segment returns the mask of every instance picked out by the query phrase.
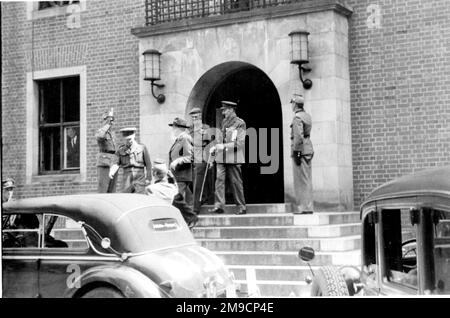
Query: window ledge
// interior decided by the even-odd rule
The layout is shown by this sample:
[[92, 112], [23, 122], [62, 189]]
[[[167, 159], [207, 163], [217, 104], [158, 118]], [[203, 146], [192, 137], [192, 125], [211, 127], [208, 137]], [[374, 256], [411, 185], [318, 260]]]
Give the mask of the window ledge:
[[[32, 2], [30, 2], [30, 11], [28, 14], [28, 19], [35, 20], [44, 18], [55, 17], [65, 15], [67, 14], [67, 9], [70, 5], [47, 8], [46, 9], [38, 10], [36, 5]], [[75, 3], [71, 5], [75, 5], [78, 4], [80, 8], [80, 12], [82, 12], [86, 11], [86, 0], [81, 0], [80, 3]]]
[[80, 173], [72, 174], [65, 174], [45, 175], [38, 175], [32, 176], [31, 184], [32, 183], [38, 183], [59, 182], [82, 182], [82, 177]]

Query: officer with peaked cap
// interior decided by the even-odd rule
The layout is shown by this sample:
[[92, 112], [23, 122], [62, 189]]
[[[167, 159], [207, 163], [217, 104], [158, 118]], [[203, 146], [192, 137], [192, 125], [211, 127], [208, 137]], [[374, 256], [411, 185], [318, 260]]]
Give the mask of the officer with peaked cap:
[[207, 163], [209, 156], [209, 150], [212, 137], [210, 126], [202, 123], [202, 113], [201, 108], [195, 107], [188, 113], [190, 116], [192, 121], [192, 125], [190, 128], [190, 132], [193, 142], [193, 180], [194, 202], [193, 209], [196, 214], [199, 214], [202, 202], [206, 201], [212, 185], [209, 184], [209, 179], [204, 182], [207, 172]]
[[117, 171], [110, 179], [109, 173], [112, 166], [118, 163], [118, 158], [116, 154], [116, 144], [114, 134], [112, 128], [114, 120], [113, 109], [103, 115], [103, 126], [99, 129], [97, 131], [95, 135], [99, 149], [99, 153], [97, 159], [98, 185], [98, 193], [112, 193], [116, 191]]
[[118, 157], [118, 164], [113, 165], [110, 170], [110, 178], [112, 179], [120, 166], [123, 168], [122, 186], [122, 192], [140, 193], [145, 194], [145, 186], [151, 183], [152, 176], [151, 175], [151, 170], [152, 166], [150, 156], [146, 146], [138, 143], [135, 139], [135, 133], [137, 129], [133, 127], [130, 127], [119, 130], [125, 140], [125, 144], [120, 146], [116, 153]]
[[302, 95], [295, 94], [291, 100], [293, 108], [294, 116], [291, 126], [291, 157], [293, 158], [294, 180], [294, 185], [298, 207], [300, 213], [313, 213], [312, 174], [312, 160], [314, 153], [313, 146], [310, 139], [310, 135], [312, 126], [312, 121], [311, 117], [304, 109], [304, 99]]
[[2, 181], [2, 203], [12, 200], [14, 188], [15, 188], [15, 183], [14, 179], [10, 178], [6, 178], [6, 179]]
[[193, 211], [193, 195], [191, 190], [192, 186], [192, 170], [193, 150], [192, 139], [187, 130], [189, 127], [185, 120], [177, 117], [169, 125], [172, 129], [172, 137], [174, 141], [169, 152], [169, 163], [170, 169], [176, 180], [178, 187], [178, 194], [174, 200], [174, 204], [181, 212], [186, 222], [189, 226], [193, 226], [197, 222], [198, 218]]
[[246, 124], [241, 118], [237, 117], [236, 112], [237, 104], [229, 101], [222, 101], [221, 106], [222, 114], [224, 117], [221, 128], [222, 134], [221, 138], [215, 146], [211, 148], [211, 153], [215, 154], [216, 170], [215, 197], [214, 209], [210, 212], [217, 213], [223, 213], [225, 204], [225, 184], [226, 178], [229, 178], [235, 202], [238, 207], [238, 215], [246, 213], [246, 205], [245, 201], [243, 183], [241, 166], [245, 161], [244, 153], [246, 130]]

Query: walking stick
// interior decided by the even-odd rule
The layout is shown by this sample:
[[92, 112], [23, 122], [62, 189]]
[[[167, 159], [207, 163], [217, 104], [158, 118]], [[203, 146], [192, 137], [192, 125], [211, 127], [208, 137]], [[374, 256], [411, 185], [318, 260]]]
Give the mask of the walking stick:
[[209, 171], [209, 164], [211, 163], [209, 163], [211, 155], [211, 153], [209, 153], [207, 161], [206, 171], [205, 172], [203, 180], [200, 194], [199, 199], [201, 203], [202, 199], [202, 194], [203, 196], [204, 187], [208, 171]]

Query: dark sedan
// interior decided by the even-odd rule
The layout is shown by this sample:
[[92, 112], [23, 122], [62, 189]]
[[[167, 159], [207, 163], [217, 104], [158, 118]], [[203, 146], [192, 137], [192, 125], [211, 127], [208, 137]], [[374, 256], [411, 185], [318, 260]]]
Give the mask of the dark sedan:
[[135, 194], [88, 194], [25, 199], [10, 202], [3, 204], [2, 232], [3, 254], [3, 297], [216, 297], [235, 296], [234, 284], [222, 261], [215, 255], [197, 244], [178, 210], [165, 202], [155, 197]]

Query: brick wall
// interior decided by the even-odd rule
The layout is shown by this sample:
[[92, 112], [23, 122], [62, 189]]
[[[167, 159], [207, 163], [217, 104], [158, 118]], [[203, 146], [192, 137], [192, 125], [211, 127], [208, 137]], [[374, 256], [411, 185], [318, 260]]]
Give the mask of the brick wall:
[[[355, 206], [359, 205], [373, 188], [396, 177], [426, 168], [450, 164], [450, 3], [445, 0], [351, 0], [346, 2], [352, 6], [354, 11], [350, 23], [350, 64], [354, 190]], [[370, 28], [377, 23], [370, 23], [369, 5], [379, 5], [381, 16], [379, 27]]]
[[[2, 2], [2, 129], [3, 153], [2, 162], [3, 166], [2, 177], [11, 176], [17, 180], [16, 197], [26, 197], [96, 191], [97, 178], [96, 169], [96, 155], [98, 151], [94, 133], [99, 127], [101, 114], [108, 108], [114, 107], [117, 119], [117, 126], [139, 126], [139, 88], [138, 39], [129, 33], [132, 27], [141, 26], [145, 23], [144, 0], [110, 0], [106, 1], [87, 1], [86, 11], [81, 12], [81, 28], [69, 29], [66, 23], [67, 16], [50, 17], [27, 21], [25, 2]], [[25, 156], [26, 134], [26, 71], [47, 69], [85, 65], [87, 69], [87, 177], [86, 183], [62, 182], [48, 182], [25, 185], [26, 160]]]

